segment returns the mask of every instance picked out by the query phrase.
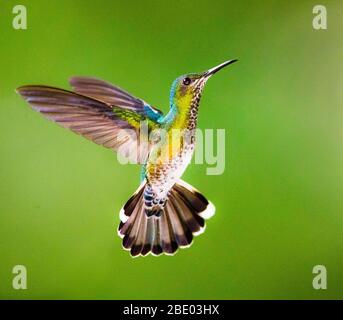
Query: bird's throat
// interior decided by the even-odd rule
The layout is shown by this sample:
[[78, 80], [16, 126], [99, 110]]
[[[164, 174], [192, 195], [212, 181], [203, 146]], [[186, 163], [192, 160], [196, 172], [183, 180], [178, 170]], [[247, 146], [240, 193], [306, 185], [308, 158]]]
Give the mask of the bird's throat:
[[169, 112], [167, 116], [169, 122], [168, 125], [168, 129], [187, 129], [192, 130], [196, 128], [197, 124], [198, 111], [200, 99], [200, 95], [197, 95], [192, 98], [193, 99], [177, 101], [176, 103], [172, 105]]

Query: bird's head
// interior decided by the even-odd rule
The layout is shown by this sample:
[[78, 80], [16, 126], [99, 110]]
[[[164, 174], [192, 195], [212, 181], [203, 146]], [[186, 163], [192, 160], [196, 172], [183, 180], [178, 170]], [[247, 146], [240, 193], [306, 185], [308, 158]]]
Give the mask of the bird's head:
[[180, 111], [188, 109], [193, 103], [199, 104], [202, 91], [208, 79], [214, 74], [223, 68], [237, 61], [236, 59], [227, 61], [204, 72], [187, 74], [179, 77], [174, 81], [171, 89], [170, 98], [171, 105], [175, 105], [177, 107], [181, 109]]

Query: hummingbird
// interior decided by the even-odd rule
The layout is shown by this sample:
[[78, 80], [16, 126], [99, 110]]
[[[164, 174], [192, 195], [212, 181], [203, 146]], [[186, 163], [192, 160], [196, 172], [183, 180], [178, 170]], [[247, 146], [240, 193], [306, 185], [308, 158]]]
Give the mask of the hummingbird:
[[[27, 101], [32, 108], [58, 124], [98, 144], [118, 152], [126, 157], [134, 154], [133, 150], [139, 145], [141, 151], [136, 157], [137, 163], [142, 165], [140, 186], [120, 210], [120, 223], [117, 231], [122, 240], [122, 245], [133, 257], [151, 254], [157, 256], [162, 254], [173, 255], [181, 248], [189, 247], [193, 241], [193, 237], [203, 232], [205, 228], [205, 221], [215, 214], [215, 206], [196, 189], [180, 178], [190, 163], [195, 146], [195, 133], [201, 96], [205, 85], [209, 78], [223, 68], [237, 61], [235, 59], [227, 61], [204, 72], [182, 75], [173, 82], [170, 92], [170, 110], [165, 114], [160, 110], [120, 88], [105, 81], [90, 77], [72, 77], [69, 81], [73, 91], [40, 85], [27, 85], [19, 87], [16, 91]], [[153, 132], [163, 132], [165, 139], [151, 139], [146, 137]], [[184, 134], [171, 134], [185, 129], [189, 135], [185, 138]], [[141, 123], [147, 124], [144, 128]], [[143, 144], [143, 139], [148, 142]]]

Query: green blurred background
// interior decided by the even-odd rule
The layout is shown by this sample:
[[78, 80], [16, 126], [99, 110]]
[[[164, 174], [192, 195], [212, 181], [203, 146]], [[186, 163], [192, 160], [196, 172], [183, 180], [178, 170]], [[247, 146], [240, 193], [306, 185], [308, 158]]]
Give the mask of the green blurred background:
[[[0, 298], [117, 299], [234, 299], [275, 298], [314, 299], [343, 298], [343, 148], [342, 109], [343, 3], [338, 1], [320, 1], [328, 9], [328, 31], [312, 29], [312, 8], [318, 1], [87, 1], [83, 0], [19, 1], [28, 8], [28, 30], [12, 29], [12, 8], [19, 2], [0, 0], [0, 7], [0, 259]], [[204, 128], [225, 128], [227, 144], [226, 169], [222, 176], [206, 176], [206, 165], [190, 165], [183, 178], [202, 191], [217, 207], [216, 215], [207, 223], [207, 231], [197, 238], [190, 249], [180, 251], [173, 257], [151, 257], [133, 259], [121, 247], [121, 240], [116, 234], [119, 210], [139, 184], [139, 166], [121, 166], [112, 152], [61, 128], [34, 112], [13, 90], [23, 84], [46, 84], [68, 88], [67, 79], [73, 75], [91, 75], [111, 81], [166, 111], [171, 81], [181, 74], [204, 70], [233, 57], [241, 61], [212, 78], [205, 89], [200, 110], [199, 127]], [[12, 267], [18, 264], [26, 265], [28, 272], [28, 290], [12, 290]], [[312, 268], [320, 263], [328, 270], [328, 289], [316, 291], [312, 287]]]

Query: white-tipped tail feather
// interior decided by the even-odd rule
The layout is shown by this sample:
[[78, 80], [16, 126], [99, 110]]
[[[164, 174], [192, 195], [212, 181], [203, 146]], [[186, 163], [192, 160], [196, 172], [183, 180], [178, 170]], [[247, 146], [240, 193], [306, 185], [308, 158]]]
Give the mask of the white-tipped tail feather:
[[121, 222], [118, 229], [118, 234], [123, 240], [123, 246], [126, 250], [130, 250], [132, 256], [146, 255], [150, 253], [154, 255], [159, 255], [163, 253], [169, 255], [173, 255], [180, 248], [184, 248], [189, 247], [192, 243], [193, 237], [203, 233], [205, 229], [205, 220], [213, 216], [216, 208], [197, 190], [182, 180], [178, 181], [171, 190], [163, 212], [160, 216], [148, 216], [145, 211], [143, 195], [146, 182], [145, 180], [138, 189], [121, 210], [120, 215]]

